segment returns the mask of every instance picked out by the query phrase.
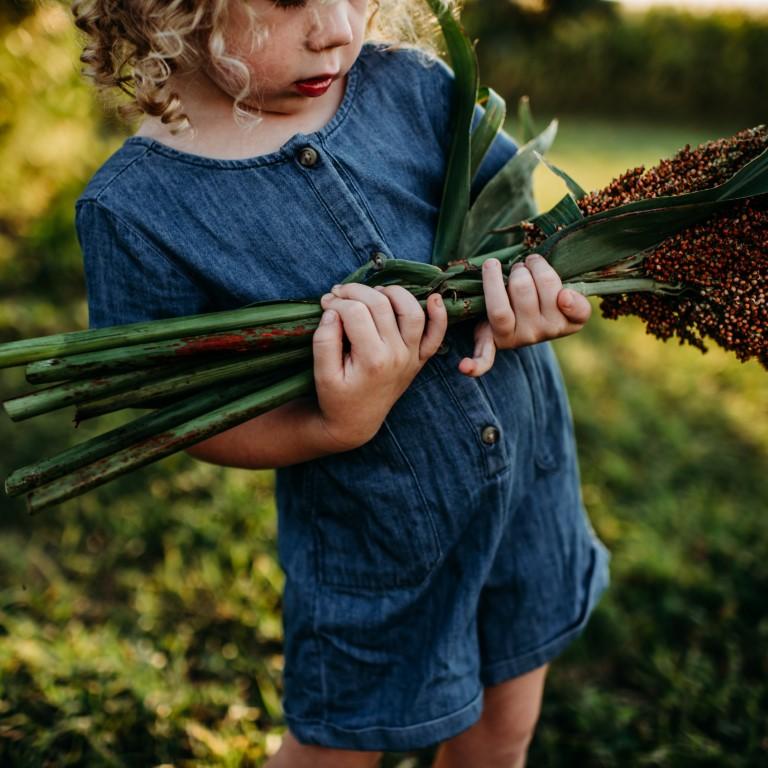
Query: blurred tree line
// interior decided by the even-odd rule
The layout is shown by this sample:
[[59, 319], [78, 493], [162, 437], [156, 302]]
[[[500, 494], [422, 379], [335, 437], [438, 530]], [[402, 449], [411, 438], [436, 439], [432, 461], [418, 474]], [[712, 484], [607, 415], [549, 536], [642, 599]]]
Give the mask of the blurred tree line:
[[529, 94], [535, 109], [549, 113], [573, 113], [650, 118], [678, 121], [711, 120], [716, 115], [745, 127], [766, 121], [766, 111], [761, 86], [768, 78], [768, 13], [759, 17], [734, 10], [700, 15], [659, 8], [640, 14], [623, 13], [617, 3], [601, 0], [466, 0], [465, 24], [472, 36], [481, 40], [478, 49], [483, 79], [514, 104], [520, 95]]

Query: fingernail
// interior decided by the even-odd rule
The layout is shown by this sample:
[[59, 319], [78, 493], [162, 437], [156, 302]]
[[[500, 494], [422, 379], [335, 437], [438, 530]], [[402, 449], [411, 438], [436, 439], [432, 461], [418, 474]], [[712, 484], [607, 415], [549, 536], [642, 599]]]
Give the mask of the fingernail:
[[522, 262], [518, 262], [513, 265], [511, 269], [512, 271], [517, 270], [524, 269], [527, 267]]
[[443, 300], [441, 295], [440, 294], [436, 294], [437, 297], [434, 301], [435, 306], [439, 308], [443, 306]]
[[332, 287], [332, 292], [336, 292], [340, 290], [342, 286], [339, 284], [337, 284]]
[[337, 298], [331, 293], [325, 293], [321, 298], [321, 302], [325, 301], [329, 301], [334, 298]]
[[375, 286], [374, 289], [380, 292], [382, 292], [384, 291], [384, 287], [382, 286]]
[[483, 267], [486, 269], [496, 269], [500, 264], [499, 260], [494, 258], [490, 258], [483, 262]]
[[326, 310], [323, 314], [321, 320], [321, 324], [328, 324], [333, 322], [336, 320], [337, 314], [334, 310]]
[[574, 303], [574, 293], [570, 290], [563, 290], [561, 296], [560, 303], [561, 307], [568, 309], [572, 307]]
[[543, 257], [539, 254], [533, 253], [535, 254], [530, 254], [526, 257], [526, 261], [531, 260], [539, 260]]

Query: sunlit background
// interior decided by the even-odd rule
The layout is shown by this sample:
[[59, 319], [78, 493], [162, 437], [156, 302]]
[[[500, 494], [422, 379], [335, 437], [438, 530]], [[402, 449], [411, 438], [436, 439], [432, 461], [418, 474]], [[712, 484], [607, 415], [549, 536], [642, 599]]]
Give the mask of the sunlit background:
[[[555, 344], [569, 387], [580, 447], [584, 499], [598, 533], [613, 552], [613, 584], [585, 635], [553, 666], [531, 766], [753, 768], [768, 764], [768, 406], [766, 371], [712, 348], [707, 354], [647, 337], [640, 322], [602, 320], [598, 302], [586, 331]], [[219, 469], [179, 454], [32, 518], [20, 499], [0, 499], [0, 766], [257, 766], [278, 747], [281, 733], [281, 574], [276, 564], [272, 473]], [[629, 167], [652, 164], [677, 150], [766, 121], [768, 69], [768, 2], [647, 2], [467, 0], [464, 24], [479, 42], [483, 80], [505, 95], [510, 107], [509, 131], [516, 137], [515, 106], [527, 93], [540, 128], [557, 116], [561, 128], [550, 158], [589, 189], [598, 188]], [[87, 327], [85, 291], [72, 208], [88, 177], [130, 131], [102, 109], [78, 74], [78, 46], [65, 3], [0, 0], [0, 341]], [[16, 424], [0, 419], [0, 464], [4, 475], [113, 425], [111, 420], [73, 428], [69, 411]], [[558, 179], [542, 169], [536, 175], [541, 208], [564, 194]], [[386, 757], [387, 768], [428, 766], [431, 751]], [[0, 371], [0, 397], [26, 390], [21, 370]]]

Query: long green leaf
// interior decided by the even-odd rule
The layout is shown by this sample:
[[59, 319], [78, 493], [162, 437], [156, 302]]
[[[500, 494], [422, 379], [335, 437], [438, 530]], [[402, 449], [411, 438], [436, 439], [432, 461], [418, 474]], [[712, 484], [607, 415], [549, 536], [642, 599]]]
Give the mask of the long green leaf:
[[557, 231], [559, 228], [568, 226], [585, 218], [571, 195], [564, 196], [553, 208], [531, 220], [531, 223], [536, 224], [545, 234], [550, 235]]
[[537, 247], [536, 251], [546, 257], [563, 280], [604, 267], [656, 246], [669, 236], [702, 220], [717, 210], [729, 205], [729, 201], [715, 201], [686, 206], [663, 207], [651, 210], [636, 211], [601, 219], [586, 218], [571, 227], [557, 232]]
[[441, 27], [455, 75], [452, 111], [452, 139], [431, 263], [442, 266], [455, 257], [456, 248], [460, 238], [465, 217], [470, 204], [471, 162], [471, 138], [470, 133], [479, 84], [478, 67], [474, 48], [450, 10], [442, 0], [427, 0]]
[[467, 217], [458, 251], [458, 258], [466, 259], [488, 250], [496, 250], [510, 244], [504, 238], [494, 234], [492, 230], [504, 228], [536, 215], [536, 205], [533, 192], [532, 175], [538, 163], [537, 153], [542, 156], [552, 144], [557, 132], [557, 121], [553, 120], [543, 132], [521, 147], [518, 151], [487, 184], [478, 196]]
[[540, 155], [539, 156], [540, 162], [549, 170], [564, 181], [568, 189], [575, 199], [578, 200], [582, 198], [587, 194], [583, 188], [567, 173], [550, 162]]
[[478, 103], [486, 107], [481, 119], [471, 136], [471, 179], [474, 179], [481, 164], [503, 124], [506, 116], [506, 103], [500, 95], [491, 89], [485, 86], [480, 89], [478, 97]]
[[537, 134], [530, 107], [530, 101], [528, 95], [520, 96], [518, 103], [517, 115], [521, 139], [521, 143], [525, 144], [532, 140]]

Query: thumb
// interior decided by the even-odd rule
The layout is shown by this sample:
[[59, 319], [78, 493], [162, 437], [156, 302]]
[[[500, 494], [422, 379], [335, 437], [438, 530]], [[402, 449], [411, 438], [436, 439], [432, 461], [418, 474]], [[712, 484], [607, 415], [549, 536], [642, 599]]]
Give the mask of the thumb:
[[557, 305], [560, 310], [570, 322], [579, 325], [583, 325], [590, 318], [592, 310], [591, 305], [587, 298], [577, 292], [570, 289], [562, 289], [557, 296]]
[[313, 335], [313, 341], [314, 373], [316, 381], [327, 381], [339, 378], [343, 372], [343, 336], [342, 327], [338, 313], [333, 310], [326, 310], [323, 314], [319, 325]]

